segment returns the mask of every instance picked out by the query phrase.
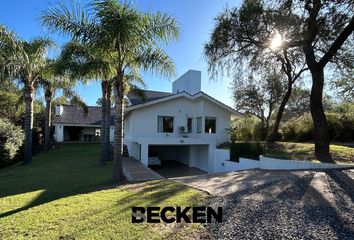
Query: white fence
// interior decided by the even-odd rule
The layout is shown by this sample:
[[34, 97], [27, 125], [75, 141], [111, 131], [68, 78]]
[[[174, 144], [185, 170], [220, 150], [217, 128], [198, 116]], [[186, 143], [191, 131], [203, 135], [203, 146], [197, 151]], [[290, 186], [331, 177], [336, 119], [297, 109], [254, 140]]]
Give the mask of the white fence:
[[245, 158], [240, 158], [238, 162], [229, 161], [230, 154], [229, 150], [221, 149], [214, 149], [214, 172], [217, 173], [223, 172], [236, 171], [250, 169], [257, 169], [280, 170], [315, 169], [335, 169], [354, 168], [354, 164], [341, 164], [321, 163], [306, 161], [293, 160], [279, 159], [261, 156], [259, 161]]

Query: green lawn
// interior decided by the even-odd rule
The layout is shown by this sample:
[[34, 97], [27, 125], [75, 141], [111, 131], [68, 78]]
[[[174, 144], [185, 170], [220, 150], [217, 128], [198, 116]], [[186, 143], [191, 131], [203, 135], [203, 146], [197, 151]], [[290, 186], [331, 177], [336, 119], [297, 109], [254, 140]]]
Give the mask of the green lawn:
[[99, 150], [99, 145], [67, 145], [61, 148], [54, 149], [47, 153], [42, 153], [36, 156], [32, 164], [27, 166], [18, 165], [5, 169], [0, 170], [0, 239], [130, 239], [193, 238], [206, 233], [202, 226], [195, 224], [176, 225], [156, 224], [131, 224], [131, 206], [180, 206], [203, 205], [205, 194], [189, 187], [166, 180], [154, 181], [138, 184], [123, 184], [119, 186], [114, 186], [111, 181], [111, 163], [104, 167], [98, 166]]
[[[266, 151], [266, 156], [270, 156], [278, 158], [287, 159], [310, 160], [315, 160], [314, 149], [314, 144], [310, 143], [298, 143], [280, 142], [276, 142], [273, 147], [268, 147]], [[336, 162], [347, 163], [354, 163], [354, 147], [349, 147], [331, 144], [330, 147], [330, 151], [333, 158]]]

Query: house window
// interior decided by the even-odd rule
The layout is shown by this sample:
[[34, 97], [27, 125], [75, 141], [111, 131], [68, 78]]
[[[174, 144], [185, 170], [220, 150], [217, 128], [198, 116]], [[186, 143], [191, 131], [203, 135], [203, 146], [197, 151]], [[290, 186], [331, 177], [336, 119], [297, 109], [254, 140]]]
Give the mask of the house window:
[[202, 117], [198, 117], [197, 119], [196, 117], [197, 123], [197, 133], [201, 133], [202, 131]]
[[216, 133], [216, 118], [212, 117], [205, 117], [205, 133]]
[[174, 118], [169, 116], [158, 116], [158, 132], [167, 133], [173, 133], [173, 122]]
[[188, 118], [187, 121], [188, 133], [192, 133], [193, 129], [192, 126], [193, 122], [193, 118]]

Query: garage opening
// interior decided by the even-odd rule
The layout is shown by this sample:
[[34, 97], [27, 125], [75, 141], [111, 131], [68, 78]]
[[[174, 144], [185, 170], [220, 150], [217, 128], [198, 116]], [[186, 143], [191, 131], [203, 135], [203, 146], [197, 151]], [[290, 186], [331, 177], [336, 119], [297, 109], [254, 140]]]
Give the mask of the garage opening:
[[[194, 146], [174, 145], [149, 145], [149, 167], [155, 171], [159, 174], [164, 177], [178, 177], [185, 176], [206, 174], [208, 172], [203, 170], [203, 168], [196, 166], [196, 159], [194, 159]], [[207, 170], [207, 159], [205, 159], [206, 168]]]

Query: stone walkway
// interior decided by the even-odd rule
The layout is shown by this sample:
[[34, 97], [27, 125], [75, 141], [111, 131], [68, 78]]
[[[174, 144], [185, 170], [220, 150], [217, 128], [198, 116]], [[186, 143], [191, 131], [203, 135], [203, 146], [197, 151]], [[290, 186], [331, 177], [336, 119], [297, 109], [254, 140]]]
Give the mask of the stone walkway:
[[123, 157], [123, 171], [124, 175], [128, 181], [141, 181], [154, 180], [161, 179], [164, 178], [149, 168], [147, 167], [137, 160], [131, 157]]

